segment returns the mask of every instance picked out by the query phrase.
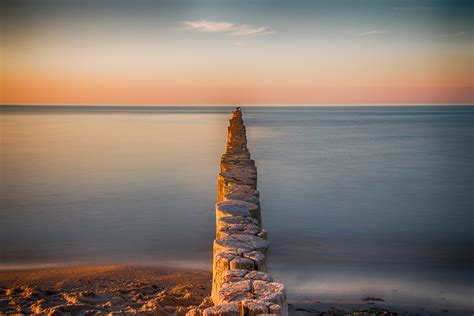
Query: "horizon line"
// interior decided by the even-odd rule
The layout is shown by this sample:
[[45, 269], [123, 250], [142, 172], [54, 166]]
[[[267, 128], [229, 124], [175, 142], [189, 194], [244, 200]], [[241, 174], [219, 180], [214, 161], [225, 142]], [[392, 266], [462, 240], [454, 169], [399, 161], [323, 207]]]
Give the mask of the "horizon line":
[[276, 107], [287, 107], [291, 106], [300, 107], [321, 107], [336, 106], [334, 107], [343, 106], [363, 106], [367, 107], [378, 106], [474, 106], [474, 103], [451, 103], [288, 103], [290, 104], [282, 103], [227, 103], [217, 104], [213, 103], [209, 104], [202, 103], [182, 104], [167, 104], [163, 103], [151, 104], [57, 104], [0, 104], [0, 107], [16, 106], [19, 107], [24, 106], [39, 107], [48, 106], [55, 107], [53, 106], [88, 107], [166, 107], [201, 107], [206, 106], [211, 107], [242, 106]]

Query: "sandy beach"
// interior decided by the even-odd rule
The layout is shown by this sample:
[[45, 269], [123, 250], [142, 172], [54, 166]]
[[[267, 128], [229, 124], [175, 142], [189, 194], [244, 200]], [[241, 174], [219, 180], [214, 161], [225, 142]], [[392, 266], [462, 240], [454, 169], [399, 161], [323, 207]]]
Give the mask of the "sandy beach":
[[86, 266], [7, 271], [0, 272], [0, 314], [7, 313], [39, 313], [51, 315], [69, 314], [112, 314], [116, 313], [166, 315], [175, 313], [181, 316], [193, 308], [203, 309], [208, 307], [206, 297], [210, 296], [211, 276], [210, 272], [182, 270], [166, 267], [150, 267], [110, 265], [106, 266]]
[[[0, 315], [13, 314], [76, 315], [184, 315], [189, 312], [193, 315], [197, 315], [206, 308], [213, 305], [210, 299], [212, 272], [164, 266], [100, 265], [102, 266], [75, 266], [51, 268], [38, 268], [0, 271]], [[415, 308], [397, 308], [377, 298], [364, 298], [357, 301], [289, 300], [289, 315], [428, 315], [447, 314], [444, 310], [432, 311]], [[462, 315], [466, 312], [457, 311]]]

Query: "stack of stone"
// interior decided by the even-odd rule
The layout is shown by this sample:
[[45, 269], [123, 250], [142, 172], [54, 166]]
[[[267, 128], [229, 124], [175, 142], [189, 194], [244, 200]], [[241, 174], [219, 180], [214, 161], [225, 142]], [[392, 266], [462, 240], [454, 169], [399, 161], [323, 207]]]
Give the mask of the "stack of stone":
[[272, 277], [267, 274], [267, 257], [269, 245], [266, 231], [262, 229], [259, 196], [257, 189], [257, 174], [254, 160], [251, 159], [247, 146], [246, 131], [239, 107], [233, 113], [228, 130], [228, 135], [226, 151], [221, 157], [221, 171], [218, 176], [218, 201], [216, 205], [216, 237], [213, 248], [213, 276], [212, 299], [215, 306], [205, 309], [203, 315], [244, 315], [269, 314], [288, 315], [286, 293], [284, 285], [273, 281]]

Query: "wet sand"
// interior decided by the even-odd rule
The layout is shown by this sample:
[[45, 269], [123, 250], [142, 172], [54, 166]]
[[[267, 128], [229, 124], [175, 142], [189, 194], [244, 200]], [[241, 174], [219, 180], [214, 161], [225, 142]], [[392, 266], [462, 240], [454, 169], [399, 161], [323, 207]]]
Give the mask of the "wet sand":
[[[0, 271], [0, 314], [33, 313], [48, 315], [65, 315], [121, 314], [132, 315], [184, 315], [190, 311], [195, 315], [212, 305], [210, 298], [212, 274], [208, 271], [183, 269], [166, 266], [144, 266], [104, 265], [102, 266], [78, 266], [70, 267], [30, 269]], [[349, 301], [289, 300], [289, 313], [296, 316], [311, 315], [471, 315], [464, 311], [454, 310], [411, 308], [396, 306], [375, 297]]]
[[26, 313], [38, 313], [56, 315], [68, 313], [73, 314], [110, 314], [119, 313], [165, 315], [174, 313], [183, 315], [191, 309], [203, 309], [208, 306], [206, 297], [210, 296], [211, 284], [211, 273], [206, 271], [192, 271], [166, 267], [150, 267], [110, 265], [108, 266], [71, 267], [7, 271], [0, 272], [0, 314], [17, 312]]

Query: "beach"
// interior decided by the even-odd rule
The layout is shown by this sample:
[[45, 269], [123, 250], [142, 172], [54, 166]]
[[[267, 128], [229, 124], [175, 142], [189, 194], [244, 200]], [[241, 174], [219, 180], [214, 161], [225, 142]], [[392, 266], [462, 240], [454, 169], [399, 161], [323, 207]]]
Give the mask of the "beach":
[[175, 268], [114, 265], [104, 266], [81, 266], [4, 271], [0, 271], [0, 313], [37, 313], [57, 315], [68, 313], [77, 314], [112, 313], [138, 313], [158, 315], [177, 314], [183, 315], [191, 309], [207, 307], [205, 298], [210, 295], [211, 273], [206, 271], [190, 270], [180, 270]]
[[[128, 315], [133, 314], [150, 315], [194, 315], [212, 305], [210, 297], [212, 275], [210, 271], [183, 269], [168, 266], [90, 265], [88, 266], [69, 266], [0, 271], [0, 315], [21, 313], [26, 314], [61, 315], [65, 314], [80, 315], [111, 315], [115, 314]], [[356, 300], [337, 301], [331, 300], [289, 300], [289, 315], [416, 315], [433, 315], [433, 311], [425, 311], [414, 308], [408, 309], [392, 307], [378, 297], [369, 297]]]
[[[182, 269], [166, 266], [146, 266], [102, 265], [100, 266], [78, 266], [0, 271], [0, 314], [22, 313], [27, 314], [63, 315], [69, 313], [73, 315], [116, 314], [164, 315], [191, 315], [212, 305], [210, 298], [212, 272], [199, 270]], [[387, 308], [376, 306], [381, 302], [375, 298], [367, 300], [340, 302], [308, 301], [290, 301], [290, 315], [345, 315], [349, 313], [356, 313], [360, 315], [389, 312]], [[394, 316], [398, 312], [390, 312]]]

